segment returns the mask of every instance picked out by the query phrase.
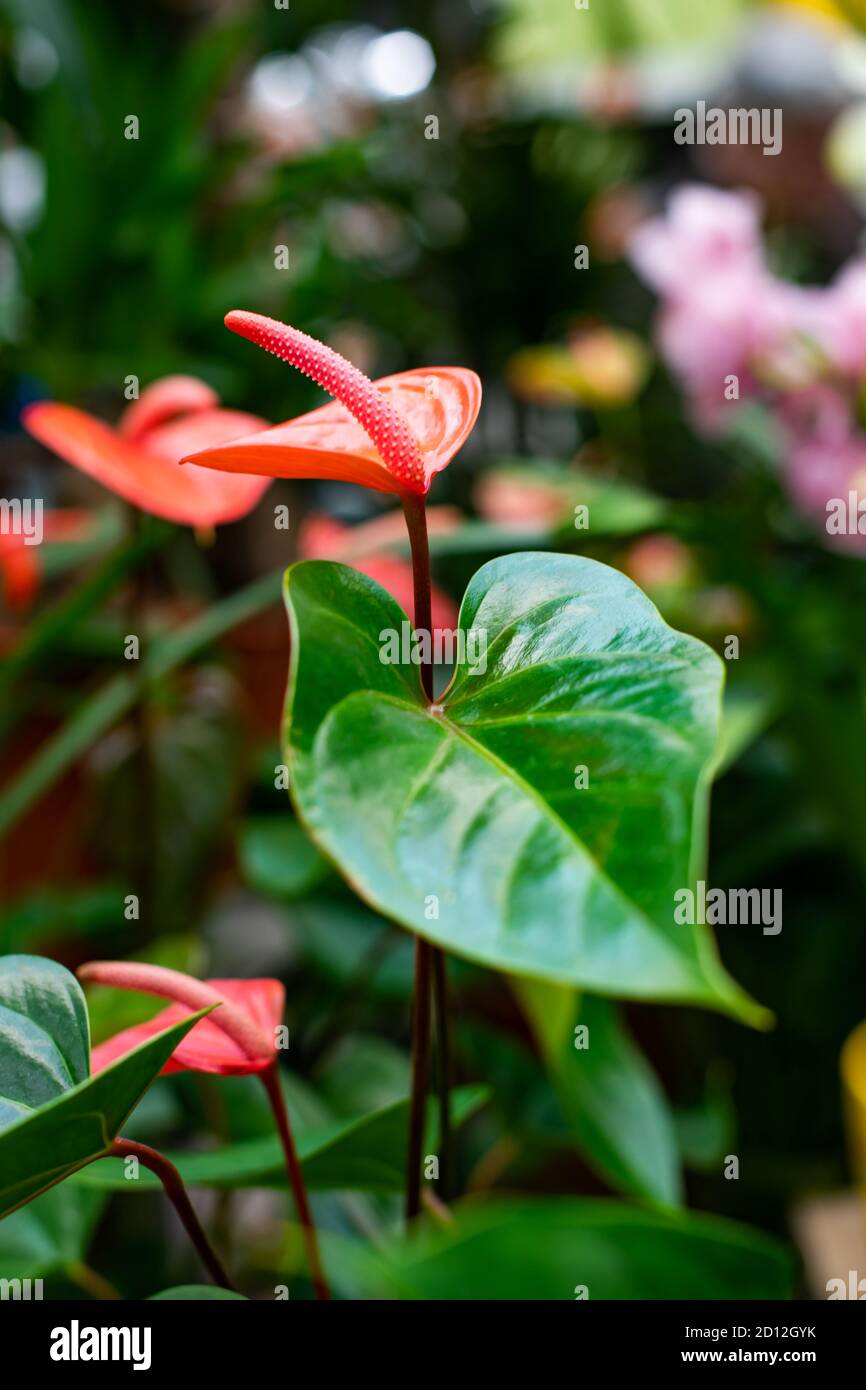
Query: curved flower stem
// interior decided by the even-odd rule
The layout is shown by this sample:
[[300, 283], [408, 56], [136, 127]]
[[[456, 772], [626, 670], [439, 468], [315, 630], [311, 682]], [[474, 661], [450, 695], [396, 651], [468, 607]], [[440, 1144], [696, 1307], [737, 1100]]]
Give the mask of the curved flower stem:
[[321, 1261], [314, 1222], [304, 1182], [301, 1168], [280, 1083], [278, 1067], [275, 1063], [259, 1074], [269, 1099], [280, 1137], [295, 1203], [302, 1228], [309, 1267], [317, 1298], [322, 1300], [331, 1298]]
[[[416, 940], [412, 1046], [412, 1081], [407, 1169], [407, 1220], [413, 1219], [420, 1211], [420, 1173], [425, 1111], [424, 1104], [427, 1086], [431, 982], [436, 1002], [440, 1129], [440, 1191], [445, 1191], [451, 1145], [450, 1093], [450, 1057], [447, 1018], [447, 983], [444, 951], [420, 938]], [[425, 498], [417, 494], [404, 493], [402, 498], [412, 557], [415, 629], [429, 634], [429, 651], [433, 649], [431, 581]], [[428, 700], [433, 701], [433, 671], [432, 660], [421, 664], [422, 685]]]
[[134, 1157], [158, 1177], [168, 1198], [172, 1203], [196, 1250], [214, 1282], [221, 1287], [234, 1291], [234, 1287], [228, 1277], [219, 1259], [213, 1250], [193, 1208], [178, 1170], [172, 1163], [156, 1150], [148, 1146], [118, 1137], [102, 1157], [109, 1156], [123, 1159]]

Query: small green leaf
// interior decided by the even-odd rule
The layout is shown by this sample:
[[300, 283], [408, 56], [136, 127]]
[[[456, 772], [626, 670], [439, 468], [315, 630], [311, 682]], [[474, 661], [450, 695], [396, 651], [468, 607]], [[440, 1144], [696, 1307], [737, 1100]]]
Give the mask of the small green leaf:
[[516, 1202], [469, 1200], [452, 1208], [456, 1223], [448, 1230], [428, 1228], [382, 1252], [357, 1251], [356, 1264], [367, 1271], [367, 1295], [429, 1300], [599, 1300], [707, 1299], [770, 1300], [791, 1297], [792, 1261], [782, 1245], [747, 1227], [713, 1217], [689, 1214], [670, 1216], [603, 1200], [555, 1198]]
[[744, 752], [763, 732], [777, 714], [778, 706], [778, 694], [769, 687], [756, 687], [742, 680], [737, 686], [731, 685], [726, 692], [722, 715], [720, 743], [714, 773], [716, 778], [720, 777], [736, 763]]
[[[448, 950], [495, 968], [614, 996], [699, 1003], [759, 1023], [768, 1017], [724, 973], [707, 929], [674, 923], [675, 892], [694, 883], [703, 860], [709, 770], [717, 738], [722, 672], [720, 661], [703, 643], [669, 629], [647, 598], [623, 575], [585, 557], [523, 553], [491, 561], [471, 580], [459, 616], [464, 645], [451, 686], [432, 709], [423, 700], [417, 666], [382, 661], [384, 633], [400, 633], [407, 616], [373, 580], [332, 562], [304, 561], [287, 572], [286, 595], [292, 634], [285, 745], [295, 803], [312, 836], [370, 905]], [[575, 767], [588, 768], [588, 786], [575, 788]]]
[[[563, 1111], [583, 1155], [600, 1176], [625, 1193], [667, 1205], [676, 1205], [683, 1199], [679, 1149], [672, 1113], [656, 1076], [624, 1026], [612, 1002], [593, 996], [578, 997], [564, 990], [531, 982], [533, 993], [527, 997], [524, 980], [514, 986], [533, 1027]], [[561, 1020], [552, 1034], [551, 1019]], [[577, 1037], [576, 1026], [587, 1029]]]
[[186, 1033], [210, 1010], [203, 1010], [180, 1021], [119, 1059], [105, 1070], [78, 1083], [36, 1109], [28, 1110], [0, 1134], [0, 1219], [108, 1150], [126, 1119]]
[[552, 460], [534, 459], [529, 464], [519, 459], [505, 459], [482, 475], [482, 482], [506, 482], [518, 488], [524, 483], [529, 497], [541, 489], [552, 504], [559, 500], [559, 515], [553, 528], [562, 540], [567, 536], [580, 539], [582, 532], [575, 529], [575, 507], [587, 506], [592, 536], [625, 536], [659, 526], [664, 522], [671, 507], [664, 500], [643, 488], [625, 479], [581, 468], [569, 467]]
[[301, 897], [323, 880], [331, 870], [328, 862], [319, 852], [299, 825], [285, 816], [250, 817], [241, 828], [238, 845], [238, 853], [242, 874], [250, 887], [266, 896], [284, 900], [292, 900]]
[[731, 1093], [731, 1080], [723, 1063], [708, 1070], [703, 1096], [697, 1104], [674, 1112], [674, 1121], [682, 1159], [687, 1166], [702, 1172], [718, 1172], [723, 1164], [725, 1155], [731, 1153], [737, 1130], [737, 1117]]
[[[401, 1192], [405, 1185], [408, 1100], [402, 1099], [363, 1117], [303, 1130], [296, 1137], [306, 1185], [311, 1190], [361, 1190], [388, 1193]], [[277, 1137], [271, 1135], [224, 1146], [213, 1152], [165, 1155], [177, 1166], [186, 1185], [229, 1189], [256, 1186], [284, 1187], [287, 1182], [284, 1158]], [[75, 1178], [76, 1183], [101, 1189], [146, 1191], [159, 1185], [154, 1175], [142, 1172], [134, 1185], [127, 1182], [116, 1165], [105, 1164], [87, 1168]], [[460, 1088], [452, 1093], [452, 1117], [455, 1125], [461, 1124], [487, 1100], [487, 1089], [476, 1086]], [[435, 1133], [435, 1108], [431, 1102], [428, 1111], [430, 1137]]]

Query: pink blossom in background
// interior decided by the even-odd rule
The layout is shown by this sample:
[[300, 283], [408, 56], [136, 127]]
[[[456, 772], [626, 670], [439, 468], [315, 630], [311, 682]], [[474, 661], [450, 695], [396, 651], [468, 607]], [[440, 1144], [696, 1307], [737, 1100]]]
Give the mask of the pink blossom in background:
[[[628, 248], [629, 258], [640, 275], [662, 298], [656, 334], [665, 360], [682, 386], [694, 424], [704, 433], [720, 432], [738, 401], [759, 397], [776, 415], [785, 442], [784, 475], [795, 503], [826, 529], [827, 503], [857, 490], [866, 499], [866, 438], [857, 422], [857, 405], [866, 377], [866, 260], [860, 258], [845, 266], [827, 288], [797, 286], [774, 275], [766, 263], [760, 237], [759, 207], [754, 195], [691, 185], [672, 194], [665, 215], [649, 219], [635, 231]], [[866, 536], [828, 536], [829, 543], [865, 550]], [[736, 396], [730, 397], [730, 378], [737, 377]]]
[[735, 374], [738, 379], [739, 400], [754, 394], [758, 387], [753, 364], [777, 351], [790, 326], [792, 299], [767, 270], [761, 241], [759, 206], [755, 196], [693, 185], [672, 194], [667, 215], [650, 219], [638, 228], [629, 245], [629, 259], [641, 275], [663, 298], [657, 333], [664, 359], [683, 384], [696, 425], [707, 433], [722, 428], [725, 418], [725, 379]]
[[832, 365], [842, 374], [858, 377], [866, 376], [866, 258], [859, 258], [843, 268], [828, 289], [820, 297], [822, 302], [815, 327], [816, 337]]
[[[866, 436], [858, 430], [851, 411], [842, 394], [827, 385], [789, 400], [780, 407], [789, 445], [786, 476], [791, 494], [801, 510], [825, 526], [827, 518], [827, 504], [830, 499], [847, 500], [851, 492], [866, 500]], [[838, 549], [866, 551], [866, 536], [858, 534], [828, 535], [828, 542]]]
[[688, 185], [674, 192], [670, 197], [666, 216], [648, 219], [637, 228], [628, 245], [629, 258], [644, 280], [665, 297], [688, 299], [705, 275], [722, 276], [730, 272], [760, 274], [764, 268], [759, 202], [751, 194], [727, 192], [701, 185]]

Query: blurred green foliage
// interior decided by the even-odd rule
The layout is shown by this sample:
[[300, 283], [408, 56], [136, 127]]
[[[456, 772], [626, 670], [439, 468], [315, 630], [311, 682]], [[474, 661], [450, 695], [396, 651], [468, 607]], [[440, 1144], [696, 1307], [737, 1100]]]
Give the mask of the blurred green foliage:
[[[568, 1092], [503, 979], [454, 960], [458, 1081], [489, 1084], [493, 1095], [460, 1132], [459, 1186], [567, 1194], [647, 1190], [634, 1130], [650, 1116], [669, 1201], [679, 1197], [682, 1162], [686, 1203], [784, 1234], [791, 1203], [805, 1192], [847, 1181], [836, 1071], [840, 1043], [864, 1013], [866, 838], [866, 578], [862, 560], [828, 553], [783, 498], [767, 422], [749, 415], [732, 441], [698, 439], [661, 364], [637, 400], [611, 413], [527, 405], [508, 393], [506, 363], [520, 347], [562, 340], [575, 320], [600, 319], [650, 337], [654, 306], [614, 246], [576, 273], [573, 248], [596, 237], [606, 197], [624, 190], [648, 196], [695, 173], [692, 157], [653, 119], [610, 120], [517, 99], [502, 72], [558, 45], [577, 69], [582, 55], [558, 36], [570, 8], [511, 0], [504, 18], [480, 5], [318, 3], [315, 8], [236, 5], [225, 18], [160, 0], [1, 0], [0, 83], [3, 143], [39, 152], [45, 178], [45, 209], [32, 226], [0, 232], [0, 394], [10, 435], [21, 399], [45, 393], [116, 415], [127, 374], [200, 373], [233, 405], [279, 420], [319, 402], [310, 383], [226, 333], [221, 318], [233, 306], [266, 312], [331, 341], [349, 336], [370, 375], [447, 359], [476, 368], [485, 383], [485, 413], [464, 457], [437, 481], [435, 499], [470, 507], [480, 472], [532, 471], [562, 494], [562, 517], [535, 537], [535, 547], [579, 550], [628, 569], [676, 624], [721, 647], [727, 632], [741, 633], [740, 660], [730, 663], [729, 756], [714, 789], [709, 882], [783, 889], [785, 926], [778, 938], [729, 927], [719, 943], [727, 968], [779, 1021], [766, 1037], [694, 1010], [630, 1007], [610, 1029], [617, 1107]], [[272, 611], [279, 581], [273, 573], [204, 616], [161, 610], [151, 687], [159, 727], [160, 918], [136, 930], [121, 919], [122, 881], [134, 867], [140, 821], [116, 781], [130, 748], [109, 735], [128, 729], [137, 686], [107, 658], [123, 614], [75, 603], [59, 625], [49, 606], [70, 575], [60, 554], [1, 723], [8, 753], [33, 715], [42, 722], [2, 792], [0, 819], [50, 793], [59, 774], [85, 765], [86, 843], [25, 886], [0, 914], [0, 950], [49, 952], [73, 965], [90, 955], [139, 953], [180, 963], [192, 937], [212, 968], [278, 974], [288, 983], [293, 1103], [323, 1126], [395, 1103], [405, 1052], [412, 949], [406, 937], [358, 905], [307, 847], [274, 786], [276, 719], [265, 737], [233, 634], [236, 621]], [[413, 100], [366, 110], [344, 133], [275, 157], [239, 120], [244, 83], [259, 57], [295, 49], [330, 23], [368, 20], [427, 33], [438, 58], [434, 86]], [[98, 1208], [78, 1190], [58, 1219], [59, 1192], [0, 1228], [0, 1265], [79, 1278]], [[254, 1098], [229, 1083], [220, 1096], [187, 1078], [160, 1081], [153, 1095], [171, 1145], [258, 1141], [267, 1130]], [[145, 1198], [112, 1206], [89, 1258], [132, 1294], [146, 1294], [175, 1276]], [[180, 573], [190, 602], [289, 559], [265, 549], [264, 526], [248, 552], [231, 536], [205, 559], [182, 537], [161, 560], [162, 600]], [[476, 520], [435, 547], [436, 578], [458, 599], [478, 560], [509, 547], [508, 532]], [[836, 242], [794, 209], [772, 221], [776, 261], [812, 277], [834, 266]], [[317, 1211], [338, 1234], [391, 1235], [398, 1220], [395, 1200], [358, 1193], [317, 1198]], [[639, 53], [674, 7], [648, 4], [593, 9], [623, 21], [589, 45], [603, 54]], [[635, 539], [663, 530], [688, 552], [687, 572], [655, 588], [636, 574]], [[288, 1227], [269, 1238], [252, 1222], [239, 1241], [253, 1281], [266, 1286], [294, 1240]], [[45, 86], [22, 83], [17, 50], [25, 27], [48, 38], [60, 65]], [[415, 1270], [377, 1270], [429, 1290], [454, 1268], [445, 1236]], [[567, 512], [583, 489], [608, 524], [574, 533]], [[799, 152], [805, 200], [820, 172], [808, 147]], [[319, 488], [317, 503], [363, 509], [369, 502]], [[736, 1144], [742, 1180], [724, 1181], [721, 1160]], [[63, 494], [63, 466], [41, 462], [48, 485]], [[101, 1032], [120, 1020], [104, 997], [96, 1012]], [[505, 1247], [527, 1254], [505, 1211]], [[290, 247], [290, 271], [274, 270], [274, 246]], [[647, 1259], [666, 1217], [640, 1216], [651, 1226]], [[439, 116], [439, 140], [423, 136], [428, 112]], [[773, 1251], [766, 1254], [773, 1289], [783, 1283]], [[127, 115], [139, 118], [139, 140], [123, 138]], [[698, 15], [694, 5], [676, 6], [677, 27]], [[716, 7], [722, 29], [742, 7]], [[63, 804], [68, 820], [85, 814], [76, 799]], [[583, 1209], [562, 1208], [580, 1230]]]

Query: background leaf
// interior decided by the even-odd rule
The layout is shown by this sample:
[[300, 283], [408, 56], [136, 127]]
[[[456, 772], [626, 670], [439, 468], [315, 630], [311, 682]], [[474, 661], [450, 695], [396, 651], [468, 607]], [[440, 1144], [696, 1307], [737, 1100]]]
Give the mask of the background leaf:
[[125, 674], [117, 676], [80, 704], [69, 718], [22, 769], [0, 794], [0, 833], [5, 833], [44, 792], [109, 729], [129, 711], [139, 697], [142, 683], [153, 682], [179, 668], [241, 622], [266, 608], [278, 598], [279, 587], [277, 575], [268, 575], [212, 605], [207, 611], [154, 644], [149, 657], [144, 659], [140, 675]]
[[[405, 1185], [408, 1101], [403, 1099], [360, 1118], [297, 1131], [296, 1140], [306, 1183], [310, 1190], [359, 1190], [399, 1194]], [[188, 1185], [230, 1189], [242, 1187], [287, 1186], [283, 1154], [277, 1136], [270, 1135], [229, 1145], [207, 1153], [168, 1154]], [[85, 1169], [75, 1181], [89, 1188], [144, 1191], [158, 1187], [158, 1179], [143, 1172], [134, 1184], [129, 1184], [116, 1164]], [[452, 1114], [455, 1125], [462, 1123], [485, 1102], [488, 1092], [483, 1086], [458, 1088], [452, 1095]], [[435, 1132], [433, 1103], [427, 1108], [431, 1137]]]
[[574, 1300], [585, 1285], [590, 1299], [783, 1299], [791, 1296], [792, 1264], [782, 1245], [744, 1226], [702, 1215], [672, 1217], [628, 1207], [613, 1201], [553, 1198], [545, 1200], [513, 1202], [464, 1201], [453, 1209], [457, 1224], [449, 1232], [427, 1230], [379, 1255], [365, 1255], [368, 1292], [415, 1299], [453, 1299]]
[[249, 818], [241, 827], [238, 844], [241, 871], [249, 887], [267, 896], [287, 900], [301, 897], [318, 884], [330, 871], [330, 865], [317, 850], [301, 827], [284, 816], [259, 816]]
[[[678, 1140], [670, 1107], [655, 1074], [629, 1034], [615, 1006], [610, 1001], [534, 982], [519, 981], [515, 986], [537, 1038], [564, 1113], [583, 1155], [598, 1173], [622, 1192], [668, 1205], [678, 1205], [683, 1197]], [[578, 1023], [587, 1027], [587, 1047], [575, 1046], [574, 1026]], [[553, 1031], [549, 1020], [568, 1020]]]
[[97, 1221], [104, 1207], [104, 1199], [99, 1193], [64, 1184], [51, 1189], [0, 1222], [0, 1278], [43, 1278], [57, 1271], [68, 1271], [84, 1259]]

